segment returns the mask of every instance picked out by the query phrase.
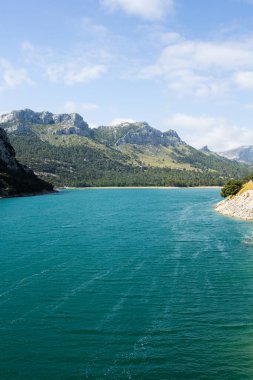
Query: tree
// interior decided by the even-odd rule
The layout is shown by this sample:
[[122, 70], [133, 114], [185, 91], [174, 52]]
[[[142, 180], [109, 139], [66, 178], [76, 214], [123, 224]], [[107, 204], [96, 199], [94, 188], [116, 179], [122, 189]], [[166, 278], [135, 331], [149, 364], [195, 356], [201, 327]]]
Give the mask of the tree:
[[237, 194], [241, 189], [243, 185], [243, 181], [237, 180], [231, 179], [233, 180], [229, 180], [223, 187], [221, 191], [221, 196], [224, 197], [228, 197], [228, 196]]

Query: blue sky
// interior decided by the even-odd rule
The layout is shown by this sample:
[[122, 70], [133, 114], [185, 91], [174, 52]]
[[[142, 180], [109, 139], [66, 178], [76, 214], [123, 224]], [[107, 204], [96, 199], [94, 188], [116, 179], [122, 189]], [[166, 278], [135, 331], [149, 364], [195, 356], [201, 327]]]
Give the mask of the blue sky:
[[0, 0], [0, 114], [16, 109], [30, 108], [36, 111], [48, 110], [54, 112], [79, 112], [91, 126], [114, 124], [122, 120], [148, 121], [152, 126], [162, 130], [175, 129], [186, 142], [196, 147], [208, 144], [210, 148], [219, 151], [242, 145], [253, 144], [253, 0], [72, 0]]

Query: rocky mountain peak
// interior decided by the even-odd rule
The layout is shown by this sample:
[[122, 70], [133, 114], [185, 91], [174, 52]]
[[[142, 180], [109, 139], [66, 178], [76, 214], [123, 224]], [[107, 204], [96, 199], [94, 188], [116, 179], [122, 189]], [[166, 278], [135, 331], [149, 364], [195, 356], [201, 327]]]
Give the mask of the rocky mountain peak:
[[134, 123], [131, 125], [136, 127], [130, 130], [116, 142], [116, 145], [131, 144], [143, 145], [148, 144], [153, 145], [174, 146], [178, 144], [185, 144], [180, 138], [176, 132], [172, 130], [166, 132], [162, 132], [152, 127], [146, 122], [140, 122], [138, 123]]
[[25, 132], [30, 130], [31, 125], [35, 124], [44, 125], [57, 125], [61, 127], [56, 130], [52, 128], [51, 132], [57, 134], [75, 134], [85, 136], [91, 136], [92, 132], [87, 123], [83, 120], [82, 116], [76, 113], [66, 114], [54, 114], [48, 111], [38, 112], [28, 109], [13, 111], [4, 115], [0, 116], [0, 125], [9, 132]]
[[199, 150], [204, 153], [210, 153], [211, 152], [208, 146], [206, 145], [200, 149]]
[[172, 130], [166, 132], [162, 132], [152, 127], [145, 121], [139, 122], [126, 122], [113, 126], [101, 126], [95, 129], [94, 130], [94, 135], [96, 139], [103, 143], [107, 145], [112, 145], [117, 146], [129, 144], [140, 145], [152, 145], [175, 146], [178, 144], [186, 145], [180, 138], [176, 132]]

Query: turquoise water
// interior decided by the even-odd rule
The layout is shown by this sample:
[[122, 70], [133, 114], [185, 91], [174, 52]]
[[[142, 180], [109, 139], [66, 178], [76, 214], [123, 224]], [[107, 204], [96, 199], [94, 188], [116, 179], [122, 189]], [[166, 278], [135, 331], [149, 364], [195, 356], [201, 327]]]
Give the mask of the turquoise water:
[[219, 200], [219, 189], [95, 189], [81, 191], [75, 190], [47, 196], [6, 199], [0, 202], [0, 379], [45, 380], [50, 379], [117, 379], [174, 380], [226, 379], [230, 380], [253, 379], [253, 247], [244, 243], [253, 237], [253, 224], [233, 220], [220, 216], [213, 211], [213, 204]]

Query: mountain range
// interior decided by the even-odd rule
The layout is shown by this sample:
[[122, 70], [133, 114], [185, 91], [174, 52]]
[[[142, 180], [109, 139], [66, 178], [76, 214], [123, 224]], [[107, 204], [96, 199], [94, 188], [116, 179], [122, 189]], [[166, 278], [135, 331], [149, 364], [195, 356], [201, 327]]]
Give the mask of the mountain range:
[[5, 129], [17, 153], [17, 158], [24, 164], [32, 168], [40, 177], [58, 186], [176, 186], [221, 185], [229, 178], [240, 178], [248, 174], [249, 168], [246, 164], [236, 162], [212, 153], [207, 149], [200, 151], [183, 142], [174, 129], [163, 132], [152, 127], [147, 122], [123, 123], [116, 126], [102, 126], [91, 129], [79, 114], [54, 114], [50, 112], [35, 112], [29, 109], [25, 109], [0, 116], [0, 127]]
[[229, 150], [224, 152], [220, 152], [219, 155], [220, 155], [227, 158], [231, 160], [235, 160], [235, 161], [253, 165], [253, 145], [248, 145], [246, 146], [241, 146], [237, 148]]

